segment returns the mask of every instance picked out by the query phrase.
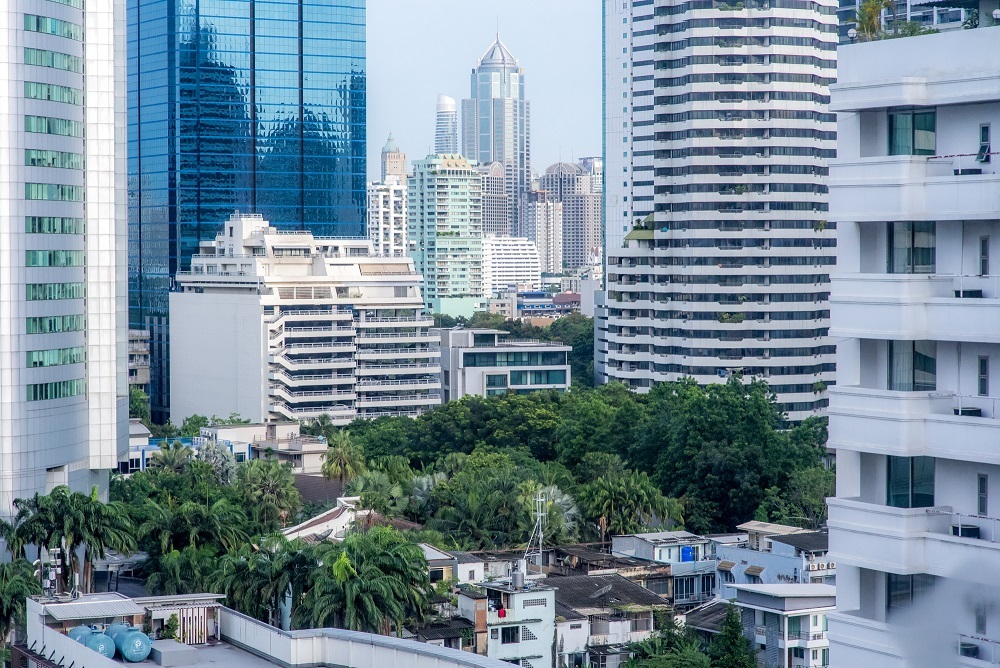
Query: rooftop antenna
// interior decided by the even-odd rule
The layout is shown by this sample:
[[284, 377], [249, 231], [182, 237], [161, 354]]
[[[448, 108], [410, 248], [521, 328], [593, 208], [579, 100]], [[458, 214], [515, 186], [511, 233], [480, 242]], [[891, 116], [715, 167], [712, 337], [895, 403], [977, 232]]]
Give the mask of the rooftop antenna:
[[546, 500], [543, 492], [539, 490], [535, 499], [535, 511], [534, 509], [535, 523], [532, 532], [525, 550], [524, 558], [527, 571], [527, 565], [531, 563], [531, 558], [537, 556], [538, 573], [542, 573], [543, 537], [543, 531], [546, 518], [545, 509], [545, 504]]

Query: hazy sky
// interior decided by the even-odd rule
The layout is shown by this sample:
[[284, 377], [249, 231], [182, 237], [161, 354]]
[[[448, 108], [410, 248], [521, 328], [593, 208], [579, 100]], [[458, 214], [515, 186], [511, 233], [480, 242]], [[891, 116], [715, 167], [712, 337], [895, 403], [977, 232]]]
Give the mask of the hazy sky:
[[531, 104], [531, 154], [533, 171], [540, 172], [556, 161], [601, 154], [601, 0], [367, 0], [368, 135], [368, 180], [380, 178], [380, 151], [390, 130], [410, 161], [424, 157], [433, 147], [436, 97], [440, 93], [454, 97], [459, 105], [470, 93], [469, 75], [479, 58], [493, 42], [499, 24], [500, 36], [524, 69], [527, 97]]

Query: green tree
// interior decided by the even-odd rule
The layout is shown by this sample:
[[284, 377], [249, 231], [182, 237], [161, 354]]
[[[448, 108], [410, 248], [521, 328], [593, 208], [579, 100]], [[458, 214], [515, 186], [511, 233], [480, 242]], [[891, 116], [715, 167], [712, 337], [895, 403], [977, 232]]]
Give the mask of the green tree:
[[194, 456], [194, 450], [181, 442], [176, 440], [163, 445], [155, 452], [154, 452], [147, 463], [147, 467], [154, 470], [163, 469], [178, 473], [183, 472]]
[[305, 595], [297, 616], [298, 624], [313, 627], [331, 626], [353, 630], [386, 634], [398, 633], [407, 619], [422, 620], [430, 588], [426, 561], [419, 546], [405, 540], [399, 532], [387, 527], [375, 527], [362, 533], [352, 532], [339, 544], [324, 544], [319, 559], [320, 566], [314, 570], [310, 589]]
[[594, 319], [579, 313], [574, 313], [557, 319], [548, 327], [547, 336], [550, 340], [558, 340], [572, 347], [572, 351], [569, 356], [573, 384], [585, 387], [592, 387], [594, 383]]
[[338, 480], [342, 488], [346, 480], [352, 480], [362, 473], [366, 468], [363, 450], [353, 442], [348, 429], [339, 429], [332, 433], [322, 467], [322, 475], [329, 480]]
[[632, 470], [621, 472], [611, 472], [582, 487], [580, 491], [580, 505], [586, 519], [598, 527], [603, 539], [604, 535], [618, 535], [638, 532], [649, 526], [662, 526], [683, 525], [680, 502], [665, 497], [645, 473]]
[[750, 642], [743, 634], [743, 628], [739, 613], [733, 605], [729, 605], [719, 633], [712, 641], [709, 647], [709, 655], [712, 661], [712, 668], [757, 668], [756, 654]]
[[145, 586], [149, 594], [162, 595], [171, 595], [201, 593], [213, 590], [214, 575], [217, 562], [216, 551], [210, 547], [197, 547], [188, 544], [181, 550], [172, 550], [160, 556], [156, 561], [156, 566], [147, 578]]
[[26, 599], [30, 596], [42, 593], [38, 580], [33, 574], [34, 568], [26, 559], [19, 557], [9, 562], [0, 563], [0, 637], [5, 651], [9, 649], [11, 632], [17, 624], [24, 623], [26, 604]]
[[195, 414], [184, 419], [180, 428], [179, 435], [183, 437], [191, 437], [200, 436], [201, 428], [210, 426], [211, 423], [208, 417]]
[[409, 504], [409, 498], [404, 492], [401, 484], [392, 480], [384, 471], [372, 471], [365, 472], [353, 478], [347, 486], [348, 495], [360, 497], [360, 507], [378, 513], [384, 517], [391, 518], [400, 517], [406, 510]]
[[151, 424], [150, 404], [149, 397], [141, 388], [134, 386], [129, 386], [129, 417], [133, 419], [139, 419], [143, 424], [147, 425]]
[[294, 478], [290, 465], [272, 460], [257, 459], [239, 464], [235, 484], [237, 495], [246, 508], [250, 508], [255, 520], [266, 530], [285, 526], [290, 519], [295, 516], [301, 506], [301, 497], [294, 485]]
[[201, 461], [205, 462], [211, 467], [217, 481], [221, 485], [229, 485], [232, 481], [235, 474], [236, 462], [233, 452], [227, 447], [214, 440], [209, 440], [200, 446], [197, 453], [197, 458]]

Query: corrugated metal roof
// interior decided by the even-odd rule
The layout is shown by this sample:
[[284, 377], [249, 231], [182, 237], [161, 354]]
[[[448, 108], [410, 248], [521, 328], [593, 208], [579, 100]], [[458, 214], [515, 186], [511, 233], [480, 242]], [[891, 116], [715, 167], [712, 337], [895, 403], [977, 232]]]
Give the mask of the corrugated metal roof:
[[717, 569], [723, 571], [731, 571], [736, 564], [732, 561], [720, 561], [718, 565], [717, 564]]
[[46, 613], [54, 619], [59, 621], [74, 620], [100, 619], [145, 614], [145, 610], [130, 599], [119, 599], [117, 600], [89, 601], [66, 603], [53, 603], [45, 606]]

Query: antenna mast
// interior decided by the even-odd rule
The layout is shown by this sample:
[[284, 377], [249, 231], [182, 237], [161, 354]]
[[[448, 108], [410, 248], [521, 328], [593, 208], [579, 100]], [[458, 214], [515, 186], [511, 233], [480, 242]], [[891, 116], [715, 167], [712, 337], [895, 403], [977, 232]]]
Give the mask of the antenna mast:
[[531, 563], [532, 557], [537, 557], [538, 572], [542, 573], [542, 561], [544, 538], [544, 526], [546, 518], [545, 507], [546, 500], [543, 492], [540, 489], [535, 498], [535, 511], [534, 509], [535, 523], [527, 545], [524, 557], [527, 571], [527, 565]]

